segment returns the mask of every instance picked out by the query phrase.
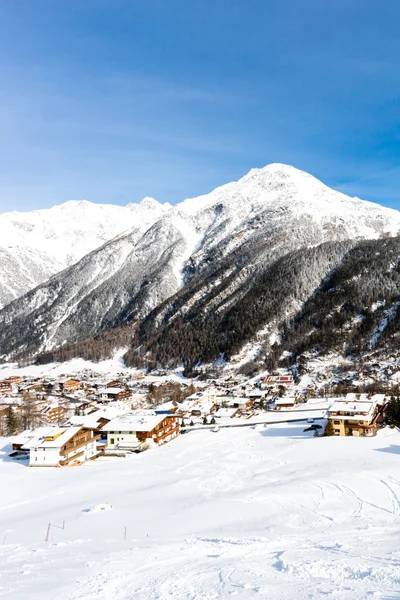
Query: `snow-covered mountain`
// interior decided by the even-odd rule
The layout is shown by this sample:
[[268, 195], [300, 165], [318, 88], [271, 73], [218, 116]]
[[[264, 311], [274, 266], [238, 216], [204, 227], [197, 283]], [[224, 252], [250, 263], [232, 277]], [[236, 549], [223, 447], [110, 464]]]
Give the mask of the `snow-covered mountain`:
[[[394, 235], [400, 231], [400, 212], [350, 197], [332, 190], [310, 175], [287, 165], [273, 164], [261, 169], [254, 169], [238, 181], [223, 186], [204, 196], [187, 200], [167, 210], [153, 224], [138, 220], [137, 226], [87, 255], [77, 263], [3, 309], [0, 313], [0, 352], [3, 356], [31, 354], [90, 337], [100, 331], [142, 318], [157, 307], [158, 315], [155, 327], [164, 320], [174, 318], [174, 299], [177, 292], [179, 314], [183, 314], [201, 298], [203, 311], [225, 311], [236, 303], [257, 280], [257, 275], [276, 263], [282, 257], [303, 247], [315, 247], [322, 243]], [[311, 278], [305, 297], [318, 282]], [[321, 278], [328, 267], [321, 267], [318, 273]]]
[[124, 206], [94, 204], [84, 200], [67, 202], [51, 208], [29, 212], [11, 212], [0, 215], [0, 308], [48, 279], [56, 273], [75, 263], [84, 256], [124, 231], [135, 227], [141, 232], [170, 208], [169, 204], [162, 204], [151, 198], [145, 198], [140, 203]]

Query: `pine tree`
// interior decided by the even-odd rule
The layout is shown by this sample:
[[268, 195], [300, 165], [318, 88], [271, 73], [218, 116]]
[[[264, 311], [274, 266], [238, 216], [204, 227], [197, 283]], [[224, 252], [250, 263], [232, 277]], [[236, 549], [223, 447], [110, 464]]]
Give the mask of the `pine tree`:
[[186, 426], [185, 423], [184, 419], [182, 419], [181, 426], [181, 427], [185, 427]]
[[204, 416], [203, 421], [203, 425], [207, 425], [208, 423], [207, 418], [208, 417]]
[[332, 420], [329, 419], [326, 425], [323, 436], [333, 436], [335, 435], [334, 426]]
[[400, 398], [394, 398], [392, 397], [390, 402], [386, 410], [385, 419], [385, 424], [393, 428], [396, 427], [400, 427]]
[[190, 426], [194, 426], [194, 423], [192, 419], [190, 422]]
[[9, 406], [7, 410], [6, 417], [6, 433], [9, 437], [10, 436], [14, 435], [17, 431], [18, 427], [18, 419], [11, 406]]
[[216, 421], [214, 417], [213, 416], [210, 422], [212, 425], [216, 424]]

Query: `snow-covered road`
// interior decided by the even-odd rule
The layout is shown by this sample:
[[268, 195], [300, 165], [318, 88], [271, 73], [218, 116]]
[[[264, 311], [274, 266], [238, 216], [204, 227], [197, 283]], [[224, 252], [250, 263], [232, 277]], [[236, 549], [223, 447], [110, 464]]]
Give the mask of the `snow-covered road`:
[[[31, 469], [0, 456], [0, 595], [8, 600], [139, 600], [218, 600], [223, 598], [287, 600], [309, 598], [363, 599], [373, 597], [389, 600], [400, 598], [400, 433], [385, 429], [374, 439], [338, 438], [315, 438], [303, 432], [304, 424], [272, 425], [263, 431], [248, 428], [193, 432], [165, 446], [128, 459], [105, 459], [76, 468], [54, 469]], [[111, 503], [112, 510], [84, 512], [102, 503]], [[52, 523], [49, 544], [44, 542], [48, 523]]]

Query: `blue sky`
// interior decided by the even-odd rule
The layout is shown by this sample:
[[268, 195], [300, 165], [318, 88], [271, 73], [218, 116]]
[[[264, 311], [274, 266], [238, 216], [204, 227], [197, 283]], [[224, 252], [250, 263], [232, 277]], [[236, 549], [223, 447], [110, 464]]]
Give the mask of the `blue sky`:
[[251, 168], [274, 162], [285, 162], [308, 171], [343, 192], [400, 209], [400, 74], [400, 1], [391, 0], [195, 0], [0, 0], [0, 211], [44, 208], [73, 198], [125, 204], [149, 195], [171, 203], [209, 191], [220, 184], [239, 178]]

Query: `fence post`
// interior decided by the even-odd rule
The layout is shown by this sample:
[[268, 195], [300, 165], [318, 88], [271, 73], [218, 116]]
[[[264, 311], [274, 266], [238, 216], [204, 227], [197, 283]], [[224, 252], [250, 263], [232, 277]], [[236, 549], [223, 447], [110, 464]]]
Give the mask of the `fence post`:
[[51, 523], [49, 523], [47, 529], [45, 540], [45, 542], [48, 542], [49, 540], [49, 536], [51, 525]]

